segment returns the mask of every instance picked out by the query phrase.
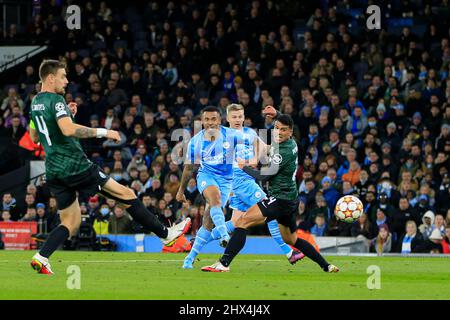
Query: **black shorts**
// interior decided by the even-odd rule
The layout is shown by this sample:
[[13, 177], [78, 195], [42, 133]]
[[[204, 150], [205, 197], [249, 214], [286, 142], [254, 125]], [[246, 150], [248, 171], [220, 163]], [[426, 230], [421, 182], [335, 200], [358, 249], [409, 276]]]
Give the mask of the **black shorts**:
[[284, 225], [290, 229], [291, 233], [293, 233], [297, 230], [296, 219], [297, 212], [299, 203], [298, 199], [294, 200], [290, 200], [278, 199], [272, 196], [257, 203], [262, 213], [267, 219], [267, 221], [276, 220], [280, 224]]
[[69, 177], [47, 180], [47, 184], [51, 193], [53, 193], [56, 199], [58, 205], [58, 209], [62, 210], [70, 206], [76, 200], [76, 191], [81, 192], [89, 196], [93, 196], [101, 191], [101, 187], [107, 182], [110, 177], [104, 173], [102, 169], [94, 164], [91, 168], [81, 173]]

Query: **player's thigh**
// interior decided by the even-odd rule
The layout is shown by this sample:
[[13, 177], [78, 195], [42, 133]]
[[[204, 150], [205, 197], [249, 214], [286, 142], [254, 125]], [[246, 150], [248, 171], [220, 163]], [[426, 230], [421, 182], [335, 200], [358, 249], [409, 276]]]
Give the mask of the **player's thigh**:
[[117, 198], [120, 200], [132, 200], [137, 198], [133, 190], [119, 183], [113, 179], [109, 178], [106, 183], [102, 186], [102, 190], [107, 191], [105, 192]]
[[266, 217], [264, 217], [261, 211], [257, 205], [254, 205], [246, 212], [236, 220], [235, 227], [238, 228], [242, 228], [247, 229], [247, 228], [259, 225], [264, 224]]
[[73, 233], [77, 230], [81, 222], [81, 211], [78, 200], [76, 197], [75, 199], [71, 205], [64, 209], [60, 210], [60, 216], [61, 224], [62, 224], [69, 228], [72, 234]]
[[71, 206], [77, 198], [76, 190], [69, 185], [66, 181], [59, 179], [53, 179], [47, 181], [47, 185], [50, 191], [55, 197], [57, 204], [58, 210], [63, 210]]
[[235, 224], [236, 226], [236, 222], [246, 213], [243, 211], [241, 211], [237, 209], [234, 209], [232, 215], [231, 220], [234, 226]]
[[280, 233], [282, 236], [284, 242], [291, 245], [294, 245], [297, 239], [297, 237], [295, 233], [292, 233], [290, 228], [289, 227], [282, 224], [278, 224], [280, 232]]

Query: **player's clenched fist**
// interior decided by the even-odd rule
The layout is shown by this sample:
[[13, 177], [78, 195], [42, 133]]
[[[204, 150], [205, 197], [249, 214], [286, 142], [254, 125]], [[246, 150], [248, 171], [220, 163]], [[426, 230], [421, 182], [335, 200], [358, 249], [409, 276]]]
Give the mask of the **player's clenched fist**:
[[275, 118], [277, 114], [277, 110], [271, 105], [267, 105], [263, 110], [262, 112], [263, 116], [271, 118]]
[[121, 139], [120, 135], [118, 131], [111, 130], [107, 130], [107, 133], [106, 138], [111, 139], [116, 142], [120, 142], [121, 140]]
[[75, 116], [77, 112], [77, 103], [75, 102], [69, 102], [68, 107], [73, 116]]

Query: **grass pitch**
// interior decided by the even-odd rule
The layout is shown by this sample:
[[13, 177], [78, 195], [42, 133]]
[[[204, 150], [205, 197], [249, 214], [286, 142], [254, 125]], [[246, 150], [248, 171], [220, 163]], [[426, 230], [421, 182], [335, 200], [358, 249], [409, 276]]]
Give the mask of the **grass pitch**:
[[[38, 275], [29, 265], [32, 251], [0, 251], [0, 299], [183, 299], [248, 299], [252, 300], [269, 299], [450, 299], [450, 260], [442, 258], [356, 257], [328, 256], [326, 260], [340, 267], [341, 273], [329, 274], [322, 271], [317, 265], [307, 258], [292, 267], [282, 255], [240, 255], [233, 262], [230, 273], [209, 273], [201, 272], [200, 267], [215, 262], [219, 255], [200, 255], [201, 261], [196, 261], [194, 270], [181, 270], [184, 254], [113, 253], [99, 252], [73, 252], [57, 251], [51, 259], [54, 276]], [[368, 275], [367, 268], [372, 265], [378, 266], [381, 271], [381, 290], [371, 290], [367, 288]], [[81, 288], [73, 290], [67, 289], [67, 283], [71, 275], [66, 272], [71, 265], [79, 266], [81, 275]]]

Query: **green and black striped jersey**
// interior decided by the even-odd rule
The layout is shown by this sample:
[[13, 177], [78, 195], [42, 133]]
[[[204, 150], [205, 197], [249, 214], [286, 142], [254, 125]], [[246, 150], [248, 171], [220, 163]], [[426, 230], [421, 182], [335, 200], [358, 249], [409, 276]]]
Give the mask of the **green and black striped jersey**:
[[61, 131], [58, 125], [57, 120], [63, 117], [70, 117], [73, 122], [73, 117], [62, 96], [56, 93], [44, 92], [40, 92], [33, 99], [31, 105], [30, 118], [32, 122], [30, 125], [38, 132], [40, 142], [43, 146], [46, 153], [46, 158], [45, 162], [47, 179], [63, 178], [83, 172], [90, 168], [93, 164], [86, 156], [77, 138], [65, 136]]
[[296, 182], [296, 176], [298, 161], [298, 148], [296, 143], [292, 138], [280, 144], [272, 143], [270, 150], [271, 163], [279, 166], [277, 174], [268, 180], [269, 184], [268, 189], [270, 196], [274, 196], [276, 198], [287, 200], [295, 200], [298, 196], [298, 190]]

